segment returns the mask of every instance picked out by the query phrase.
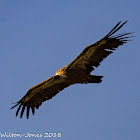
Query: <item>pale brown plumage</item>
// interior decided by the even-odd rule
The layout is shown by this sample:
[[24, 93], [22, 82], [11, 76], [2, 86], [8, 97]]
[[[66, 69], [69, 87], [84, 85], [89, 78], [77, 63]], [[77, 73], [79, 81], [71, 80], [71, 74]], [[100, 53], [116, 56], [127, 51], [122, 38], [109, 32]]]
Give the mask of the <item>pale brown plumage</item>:
[[27, 108], [27, 112], [26, 115], [28, 120], [30, 108], [32, 110], [33, 116], [35, 112], [35, 108], [38, 109], [41, 104], [45, 101], [50, 99], [57, 94], [57, 93], [70, 85], [78, 83], [99, 83], [103, 80], [100, 79], [104, 76], [97, 76], [89, 74], [94, 70], [94, 67], [98, 67], [103, 59], [113, 52], [112, 50], [115, 50], [119, 46], [127, 42], [127, 38], [129, 38], [132, 36], [126, 36], [132, 33], [125, 33], [113, 36], [112, 35], [122, 27], [127, 21], [120, 25], [121, 22], [118, 23], [104, 38], [97, 42], [91, 45], [86, 47], [70, 64], [58, 70], [55, 75], [48, 79], [31, 88], [23, 98], [16, 103], [16, 105], [11, 108], [11, 109], [19, 105], [18, 110], [17, 108], [16, 117], [18, 114], [21, 108], [21, 112], [20, 117], [22, 118], [25, 108]]

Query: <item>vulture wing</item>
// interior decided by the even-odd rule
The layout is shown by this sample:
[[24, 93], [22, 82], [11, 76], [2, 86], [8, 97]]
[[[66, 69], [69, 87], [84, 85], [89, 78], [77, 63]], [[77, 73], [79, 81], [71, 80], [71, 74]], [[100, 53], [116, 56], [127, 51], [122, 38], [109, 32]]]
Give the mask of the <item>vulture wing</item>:
[[126, 39], [132, 36], [126, 36], [132, 34], [130, 33], [126, 33], [120, 34], [113, 36], [112, 35], [120, 29], [127, 21], [120, 25], [121, 22], [118, 23], [104, 38], [94, 44], [91, 45], [86, 47], [80, 54], [80, 55], [75, 58], [68, 66], [68, 69], [71, 70], [77, 71], [79, 73], [81, 69], [81, 72], [89, 73], [93, 70], [94, 70], [93, 66], [98, 67], [103, 59], [107, 57], [109, 54], [113, 53], [112, 49], [113, 50], [117, 49], [119, 46], [127, 42], [128, 41], [130, 41]]
[[[18, 110], [17, 108], [16, 116], [18, 115], [20, 108], [21, 110], [20, 118], [22, 118], [23, 114], [25, 110], [26, 107], [27, 109], [27, 113], [26, 111], [27, 120], [29, 116], [30, 107], [34, 116], [35, 111], [35, 107], [37, 110], [42, 103], [43, 102], [50, 99], [54, 96], [60, 91], [69, 86], [70, 85], [66, 84], [65, 78], [62, 77], [58, 75], [55, 76], [54, 76], [46, 80], [35, 86], [30, 89], [29, 90], [25, 96], [19, 101], [16, 104], [16, 105], [11, 108], [11, 109], [19, 105]], [[22, 106], [22, 110], [21, 108]]]

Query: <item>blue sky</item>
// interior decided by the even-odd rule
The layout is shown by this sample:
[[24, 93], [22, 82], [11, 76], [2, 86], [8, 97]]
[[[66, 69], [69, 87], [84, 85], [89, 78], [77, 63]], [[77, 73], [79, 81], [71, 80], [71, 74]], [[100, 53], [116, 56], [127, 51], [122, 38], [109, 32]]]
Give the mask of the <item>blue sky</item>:
[[[11, 0], [0, 0], [0, 62], [1, 66], [0, 73], [1, 80], [0, 81], [1, 88], [0, 109], [1, 113], [0, 118], [0, 133], [10, 132], [12, 133], [27, 134], [27, 133], [44, 134], [47, 132], [52, 132], [61, 133], [61, 138], [29, 138], [32, 139], [39, 139], [44, 140], [48, 139], [53, 140], [78, 140], [76, 139], [85, 140], [136, 140], [140, 139], [140, 86], [139, 82], [140, 74], [140, 58], [139, 51], [140, 53], [139, 39], [140, 33], [139, 0], [123, 0], [116, 1], [112, 0], [105, 1], [101, 0], [97, 1], [91, 0], [73, 0], [69, 1], [59, 0], [54, 0], [50, 1], [44, 0], [39, 1], [35, 0], [25, 1]], [[95, 74], [104, 76], [102, 84], [74, 85], [69, 87], [58, 94], [51, 100], [44, 102], [42, 106], [36, 112], [34, 116], [30, 115], [29, 121], [25, 118], [25, 113], [22, 119], [15, 117], [16, 109], [10, 110], [12, 103], [17, 101], [25, 95], [29, 88], [52, 76], [60, 68], [68, 64], [87, 46], [97, 41], [103, 37], [120, 21], [129, 21], [118, 33], [131, 32], [135, 32], [135, 38], [130, 42], [122, 46], [111, 55], [92, 73]], [[15, 139], [23, 140], [28, 138], [22, 137], [23, 138], [16, 137]], [[12, 139], [7, 137], [5, 139]]]

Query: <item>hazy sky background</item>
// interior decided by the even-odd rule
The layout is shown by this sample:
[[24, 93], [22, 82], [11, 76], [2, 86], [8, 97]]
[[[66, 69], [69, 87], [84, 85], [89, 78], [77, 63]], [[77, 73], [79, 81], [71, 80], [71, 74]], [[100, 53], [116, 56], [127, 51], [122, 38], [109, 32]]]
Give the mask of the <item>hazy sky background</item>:
[[[140, 53], [140, 47], [139, 43], [140, 29], [140, 11], [139, 7], [140, 3], [138, 0], [110, 0], [106, 1], [100, 0], [41, 0], [26, 0], [22, 1], [16, 0], [0, 0], [0, 80], [1, 92], [0, 103], [0, 133], [10, 132], [24, 134], [30, 133], [41, 134], [45, 135], [45, 132], [52, 132], [61, 133], [61, 138], [29, 138], [31, 139], [40, 140], [38, 139], [44, 140], [48, 139], [53, 140], [140, 140]], [[34, 116], [31, 113], [29, 120], [26, 120], [25, 113], [22, 119], [15, 117], [16, 109], [10, 110], [10, 107], [14, 105], [11, 103], [19, 100], [25, 95], [29, 88], [50, 77], [60, 68], [68, 64], [87, 46], [97, 41], [103, 37], [120, 21], [129, 21], [118, 33], [131, 32], [135, 32], [135, 38], [130, 42], [122, 46], [104, 61], [92, 74], [102, 75], [104, 76], [102, 84], [74, 85], [69, 87], [58, 94], [51, 100], [44, 102], [42, 106], [36, 112]], [[0, 138], [1, 139], [16, 139], [20, 140], [29, 139], [24, 137], [20, 138]]]

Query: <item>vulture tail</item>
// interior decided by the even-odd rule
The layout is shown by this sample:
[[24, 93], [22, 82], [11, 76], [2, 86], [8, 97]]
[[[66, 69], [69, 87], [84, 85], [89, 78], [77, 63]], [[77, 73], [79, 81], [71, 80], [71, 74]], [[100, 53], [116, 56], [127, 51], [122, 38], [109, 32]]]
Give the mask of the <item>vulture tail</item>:
[[101, 83], [103, 81], [101, 79], [104, 77], [102, 76], [91, 75], [88, 80], [88, 83]]

